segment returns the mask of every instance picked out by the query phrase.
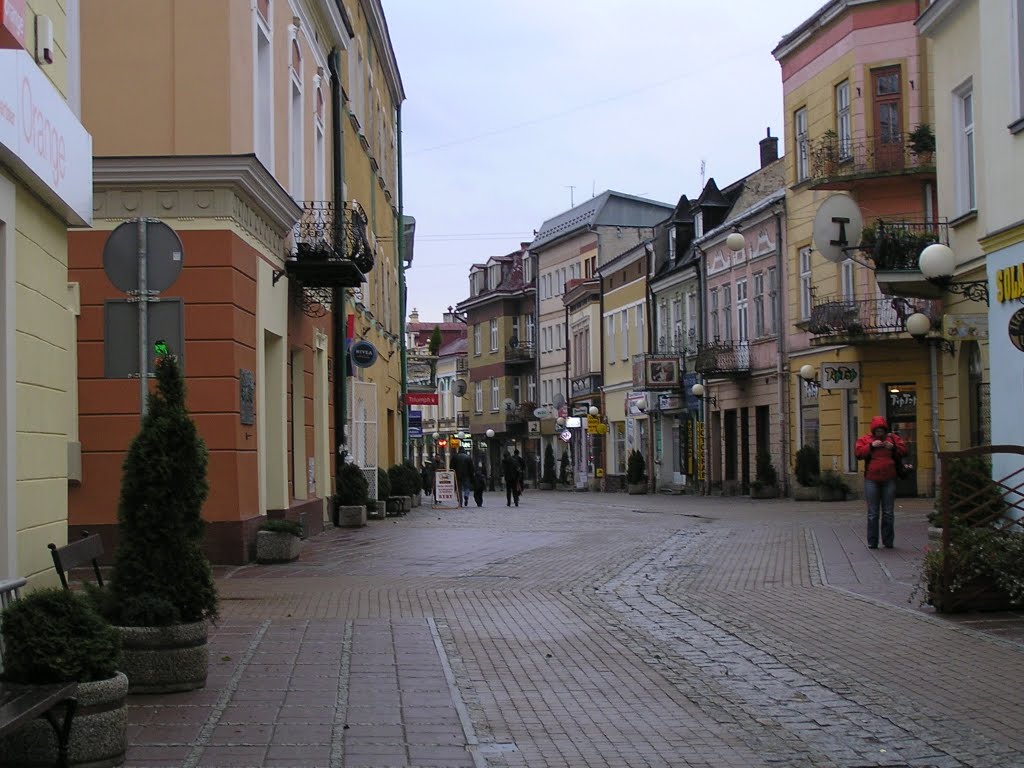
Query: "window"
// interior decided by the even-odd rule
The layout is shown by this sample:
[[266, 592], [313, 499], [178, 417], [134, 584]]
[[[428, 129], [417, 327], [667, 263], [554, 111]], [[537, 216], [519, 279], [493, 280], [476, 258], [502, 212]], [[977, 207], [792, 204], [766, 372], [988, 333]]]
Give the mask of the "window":
[[731, 286], [723, 286], [722, 291], [723, 303], [722, 307], [723, 325], [723, 334], [725, 342], [732, 341], [733, 337], [732, 297], [732, 290]]
[[645, 329], [644, 310], [643, 305], [639, 305], [635, 307], [636, 314], [635, 318], [636, 340], [637, 349], [638, 353], [644, 352], [646, 348], [645, 337]]
[[[254, 12], [256, 41], [255, 48], [254, 87], [254, 135], [255, 153], [265, 167], [272, 172], [274, 167], [273, 158], [273, 79], [271, 33], [268, 20], [263, 14], [262, 3], [257, 3], [257, 8]], [[267, 16], [271, 15], [267, 7]]]
[[517, 376], [512, 377], [511, 396], [517, 406], [521, 403], [521, 377]]
[[615, 340], [614, 325], [615, 321], [615, 317], [613, 314], [609, 314], [606, 318], [606, 336], [607, 356], [611, 364], [614, 364]]
[[659, 301], [656, 320], [657, 324], [658, 342], [658, 352], [665, 353], [672, 351], [671, 342], [671, 326], [668, 314], [668, 305], [664, 298]]
[[535, 319], [532, 314], [527, 316], [527, 322], [526, 326], [527, 336], [526, 340], [528, 345], [533, 346], [535, 337]]
[[748, 283], [746, 279], [737, 281], [736, 288], [737, 316], [737, 340], [745, 343], [748, 339]]
[[291, 60], [290, 77], [291, 87], [289, 137], [290, 150], [289, 163], [289, 184], [292, 197], [297, 200], [304, 199], [303, 189], [304, 185], [304, 159], [302, 66], [301, 53], [297, 41], [293, 40], [291, 44]]
[[625, 422], [614, 422], [612, 426], [614, 430], [613, 440], [614, 454], [613, 459], [617, 474], [625, 474], [626, 468], [626, 447]]
[[523, 268], [523, 278], [524, 284], [528, 285], [532, 280], [532, 273], [533, 269], [532, 260], [528, 255], [522, 262]]
[[854, 446], [859, 436], [858, 415], [858, 393], [856, 389], [846, 389], [844, 401], [844, 438], [844, 450], [847, 472], [858, 472], [858, 462], [854, 453]]
[[674, 262], [676, 257], [676, 230], [674, 225], [670, 225], [668, 232], [668, 258], [669, 262]]
[[482, 382], [475, 382], [475, 412], [479, 414], [483, 412], [483, 395]]
[[807, 112], [805, 107], [795, 111], [794, 120], [795, 151], [796, 161], [796, 182], [805, 181], [809, 175], [809, 160], [807, 127]]
[[764, 274], [760, 272], [754, 274], [753, 279], [753, 290], [754, 294], [753, 298], [754, 314], [754, 334], [755, 338], [760, 338], [766, 336], [765, 323], [764, 300]]
[[1011, 54], [1011, 121], [1010, 130], [1018, 133], [1024, 126], [1022, 122], [1024, 118], [1024, 0], [1011, 0], [1010, 6]]
[[520, 337], [520, 319], [518, 315], [512, 318], [511, 337], [513, 338], [518, 342], [522, 341]]
[[855, 300], [855, 278], [854, 263], [850, 260], [845, 260], [840, 265], [840, 275], [842, 298], [847, 301], [851, 302]]
[[490, 382], [491, 394], [491, 410], [496, 412], [499, 408], [499, 384], [497, 378], [491, 378]]
[[976, 209], [975, 164], [973, 83], [969, 81], [954, 93], [954, 147], [956, 166], [955, 184], [958, 213], [964, 214]]
[[494, 290], [498, 288], [501, 282], [501, 264], [493, 264], [488, 269], [488, 287], [490, 290]]
[[681, 354], [683, 350], [683, 323], [682, 296], [679, 294], [675, 294], [672, 300], [671, 328], [673, 345], [672, 350], [677, 354]]
[[542, 327], [542, 342], [541, 351], [546, 353], [546, 352], [550, 351], [550, 327]]
[[315, 97], [314, 134], [314, 199], [318, 201], [325, 201], [325, 178], [326, 174], [325, 157], [324, 99], [322, 89], [317, 87]]
[[710, 313], [711, 326], [710, 330], [711, 334], [711, 341], [717, 341], [720, 337], [719, 310], [719, 288], [710, 289]]
[[771, 267], [767, 269], [768, 281], [769, 313], [769, 324], [767, 328], [768, 334], [773, 336], [779, 334], [779, 308], [777, 267]]
[[478, 356], [482, 353], [481, 326], [478, 324], [474, 324], [473, 330], [474, 334], [474, 354]]
[[809, 247], [804, 247], [799, 251], [800, 275], [800, 299], [801, 319], [806, 320], [810, 318], [813, 292], [812, 287], [811, 257], [812, 249]]
[[700, 238], [704, 234], [703, 217], [703, 213], [699, 210], [694, 217], [694, 234], [695, 238]]
[[493, 352], [498, 350], [498, 326], [496, 318], [489, 321], [489, 327], [490, 349]]
[[819, 421], [818, 398], [818, 386], [816, 382], [809, 382], [801, 379], [799, 385], [800, 443], [801, 447], [808, 445], [813, 446], [816, 450], [819, 446]]
[[349, 86], [348, 90], [349, 102], [349, 110], [355, 115], [357, 122], [362, 123], [365, 92], [363, 57], [360, 41], [357, 37], [348, 53], [348, 74]]
[[535, 374], [529, 374], [527, 378], [527, 400], [530, 402], [536, 402], [536, 381]]
[[697, 297], [695, 292], [691, 292], [686, 295], [687, 315], [687, 347], [689, 350], [692, 346], [689, 341], [690, 338], [695, 339], [698, 333], [697, 314], [697, 305], [698, 307]]
[[620, 334], [620, 356], [623, 361], [628, 360], [629, 356], [629, 336], [628, 307], [620, 312], [619, 326]]
[[836, 128], [838, 144], [838, 153], [840, 161], [849, 159], [852, 155], [852, 134], [850, 110], [850, 98], [849, 81], [844, 81], [836, 87], [835, 95], [836, 105]]

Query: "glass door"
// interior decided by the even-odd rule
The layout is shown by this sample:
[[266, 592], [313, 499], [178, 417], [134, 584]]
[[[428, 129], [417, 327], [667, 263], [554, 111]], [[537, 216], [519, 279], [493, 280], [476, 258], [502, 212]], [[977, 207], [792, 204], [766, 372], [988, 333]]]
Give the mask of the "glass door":
[[898, 383], [885, 385], [886, 393], [886, 417], [891, 431], [899, 436], [907, 446], [908, 452], [904, 459], [904, 463], [915, 468], [902, 479], [897, 479], [896, 494], [900, 497], [917, 497], [918, 438], [917, 417], [917, 396], [915, 384]]

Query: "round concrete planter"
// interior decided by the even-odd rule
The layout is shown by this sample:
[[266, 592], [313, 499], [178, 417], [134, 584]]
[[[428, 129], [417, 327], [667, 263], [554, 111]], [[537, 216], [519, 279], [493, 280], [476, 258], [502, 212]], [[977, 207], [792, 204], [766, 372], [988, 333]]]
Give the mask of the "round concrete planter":
[[554, 490], [556, 484], [552, 483], [540, 482], [538, 485], [538, 490], [545, 491], [549, 491]]
[[[81, 768], [108, 768], [124, 764], [127, 745], [127, 706], [128, 680], [125, 674], [118, 672], [111, 678], [99, 681], [80, 683], [77, 692], [78, 706], [69, 737], [69, 765]], [[0, 739], [0, 766], [54, 766], [57, 758], [57, 743], [52, 727], [40, 717], [9, 736]]]
[[793, 488], [793, 499], [796, 501], [819, 501], [819, 490], [817, 486], [802, 486], [797, 484]]
[[122, 644], [122, 671], [127, 675], [129, 683], [129, 693], [162, 693], [194, 690], [205, 686], [208, 666], [207, 627], [206, 621], [161, 627], [116, 627], [121, 636]]
[[773, 485], [767, 485], [758, 487], [751, 486], [750, 491], [750, 499], [771, 499], [779, 497], [779, 490], [777, 486]]
[[[296, 560], [299, 556], [299, 550], [300, 538], [290, 533], [273, 531], [257, 531], [257, 562], [263, 564], [290, 562]], [[339, 507], [339, 517], [341, 511], [346, 507]]]
[[646, 495], [648, 492], [647, 484], [642, 482], [643, 483], [627, 483], [627, 491], [628, 495]]
[[345, 528], [362, 527], [367, 524], [367, 511], [365, 506], [340, 506], [337, 508], [338, 518], [338, 526]]

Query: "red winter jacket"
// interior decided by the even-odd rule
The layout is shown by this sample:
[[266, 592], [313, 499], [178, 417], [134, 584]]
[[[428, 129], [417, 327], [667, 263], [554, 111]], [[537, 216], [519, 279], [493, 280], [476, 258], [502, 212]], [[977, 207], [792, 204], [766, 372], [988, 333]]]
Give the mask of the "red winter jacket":
[[[869, 434], [861, 436], [855, 444], [855, 455], [858, 459], [867, 460], [865, 478], [877, 482], [886, 482], [896, 478], [896, 472], [894, 455], [906, 456], [908, 451], [905, 444], [899, 436], [892, 433], [888, 433], [888, 425], [885, 419], [879, 415], [872, 419]], [[873, 448], [872, 444], [875, 439], [873, 431], [878, 428], [883, 428], [887, 430], [887, 434], [883, 441], [887, 441], [893, 444], [892, 449], [883, 447]]]

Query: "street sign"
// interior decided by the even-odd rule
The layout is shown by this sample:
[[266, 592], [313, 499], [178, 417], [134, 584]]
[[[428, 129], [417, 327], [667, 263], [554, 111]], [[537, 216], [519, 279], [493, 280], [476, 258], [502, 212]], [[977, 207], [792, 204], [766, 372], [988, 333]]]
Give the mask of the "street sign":
[[370, 342], [365, 340], [361, 340], [354, 343], [350, 348], [349, 352], [352, 364], [358, 367], [365, 368], [371, 367], [376, 361], [378, 356], [377, 348]]
[[572, 439], [572, 433], [567, 429], [562, 431], [559, 435], [560, 439], [564, 442], [570, 442]]
[[412, 439], [419, 439], [423, 437], [422, 422], [422, 411], [418, 410], [410, 410], [409, 412], [408, 425], [408, 437]]
[[410, 392], [405, 394], [403, 400], [406, 405], [438, 405], [438, 397], [437, 393], [414, 393]]

